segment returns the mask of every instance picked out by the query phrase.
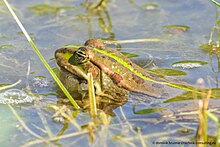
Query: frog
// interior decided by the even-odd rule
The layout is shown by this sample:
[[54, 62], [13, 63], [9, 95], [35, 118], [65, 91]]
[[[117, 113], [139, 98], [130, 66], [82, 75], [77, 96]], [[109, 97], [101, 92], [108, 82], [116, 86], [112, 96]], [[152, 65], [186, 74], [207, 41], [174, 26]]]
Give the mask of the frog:
[[[81, 59], [72, 59], [76, 57], [71, 55], [77, 52], [78, 48], [73, 47], [70, 47], [66, 48], [61, 48], [56, 51], [55, 55], [56, 61], [61, 70], [60, 79], [65, 86], [66, 88], [71, 94], [74, 98], [79, 99], [84, 98], [85, 100], [88, 96], [88, 87], [87, 83], [88, 77], [88, 73], [92, 73], [91, 74], [93, 78], [96, 96], [100, 96], [100, 97], [110, 99], [117, 102], [125, 102], [127, 99], [129, 91], [116, 85], [113, 80], [98, 67], [91, 62], [87, 62], [82, 64], [75, 63], [76, 61]], [[96, 97], [96, 99], [99, 98], [99, 97]]]
[[[55, 51], [55, 58], [58, 65], [62, 70], [75, 78], [79, 82], [78, 85], [85, 84], [88, 79], [88, 73], [91, 73], [93, 77], [95, 90], [96, 95], [106, 97], [114, 101], [119, 102], [127, 101], [127, 97], [130, 91], [144, 94], [150, 97], [157, 98], [166, 98], [170, 97], [170, 91], [173, 91], [173, 88], [163, 84], [157, 83], [160, 82], [170, 82], [170, 80], [164, 77], [150, 72], [146, 69], [144, 69], [131, 61], [119, 51], [112, 48], [108, 48], [103, 40], [94, 38], [86, 41], [83, 46], [79, 47], [75, 47], [67, 46], [60, 48]], [[97, 48], [106, 52], [110, 54], [113, 54], [128, 64], [139, 73], [150, 79], [154, 80], [152, 81], [148, 81], [143, 79], [130, 70], [126, 67], [109, 56], [96, 51], [94, 48]], [[159, 81], [154, 83], [153, 81]]]

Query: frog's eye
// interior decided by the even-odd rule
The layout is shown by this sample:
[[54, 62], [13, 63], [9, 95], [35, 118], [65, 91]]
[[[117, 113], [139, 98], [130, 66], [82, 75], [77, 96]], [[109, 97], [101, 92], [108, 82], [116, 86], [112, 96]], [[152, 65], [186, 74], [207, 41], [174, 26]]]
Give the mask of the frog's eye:
[[70, 63], [75, 65], [84, 63], [88, 61], [89, 57], [87, 53], [87, 49], [85, 47], [81, 47], [76, 51], [75, 51], [73, 55], [70, 57], [69, 62]]

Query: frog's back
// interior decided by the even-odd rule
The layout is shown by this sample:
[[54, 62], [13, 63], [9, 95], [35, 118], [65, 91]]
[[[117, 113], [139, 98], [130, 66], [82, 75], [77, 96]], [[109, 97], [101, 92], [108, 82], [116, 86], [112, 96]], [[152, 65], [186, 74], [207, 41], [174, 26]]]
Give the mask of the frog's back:
[[118, 85], [118, 86], [131, 91], [143, 93], [154, 97], [166, 98], [175, 95], [175, 93], [179, 93], [180, 90], [175, 89], [163, 84], [158, 83], [145, 80], [136, 75], [134, 71], [130, 71], [132, 69], [144, 76], [148, 78], [153, 80], [153, 81], [170, 83], [170, 80], [167, 79], [151, 73], [147, 70], [142, 68], [136, 64], [132, 62], [126, 57], [121, 53], [113, 49], [107, 48], [105, 46], [101, 39], [91, 39], [87, 41], [86, 41], [85, 45], [92, 47], [98, 48], [115, 57], [124, 63], [125, 63], [130, 66], [130, 69], [121, 63], [112, 58], [111, 57], [101, 53], [96, 52], [91, 60], [92, 60], [92, 62], [98, 66], [112, 79], [114, 83]]

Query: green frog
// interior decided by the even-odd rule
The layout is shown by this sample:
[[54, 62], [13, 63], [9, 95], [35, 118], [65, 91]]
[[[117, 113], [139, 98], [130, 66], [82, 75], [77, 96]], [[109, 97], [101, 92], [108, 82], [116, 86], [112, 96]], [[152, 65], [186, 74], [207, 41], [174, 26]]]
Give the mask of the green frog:
[[100, 39], [90, 39], [85, 42], [84, 46], [79, 48], [75, 47], [67, 46], [56, 50], [55, 55], [56, 60], [58, 65], [65, 74], [64, 78], [60, 80], [67, 82], [69, 77], [73, 77], [74, 82], [68, 84], [68, 90], [77, 91], [76, 93], [87, 93], [86, 85], [88, 77], [87, 74], [90, 73], [92, 74], [94, 80], [94, 84], [96, 95], [103, 96], [117, 102], [122, 102], [127, 100], [127, 96], [129, 91], [131, 91], [145, 94], [151, 97], [162, 98], [168, 98], [171, 90], [173, 91], [171, 87], [161, 84], [144, 80], [131, 71], [123, 65], [119, 63], [114, 59], [106, 55], [101, 53], [94, 50], [96, 48], [115, 55], [119, 58], [127, 63], [131, 66], [138, 72], [147, 77], [155, 81], [166, 82], [170, 82], [165, 78], [151, 73], [147, 70], [140, 67], [136, 64], [132, 62], [121, 53], [117, 50], [106, 47], [105, 43]]

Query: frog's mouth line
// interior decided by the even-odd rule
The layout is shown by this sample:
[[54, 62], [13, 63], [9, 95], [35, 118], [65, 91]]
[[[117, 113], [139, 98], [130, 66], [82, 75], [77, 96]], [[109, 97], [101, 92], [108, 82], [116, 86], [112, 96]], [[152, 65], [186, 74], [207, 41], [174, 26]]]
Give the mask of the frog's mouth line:
[[73, 78], [76, 79], [81, 83], [87, 83], [87, 80], [78, 76], [71, 72], [62, 67], [60, 67], [61, 72], [65, 72], [63, 73], [67, 74]]

